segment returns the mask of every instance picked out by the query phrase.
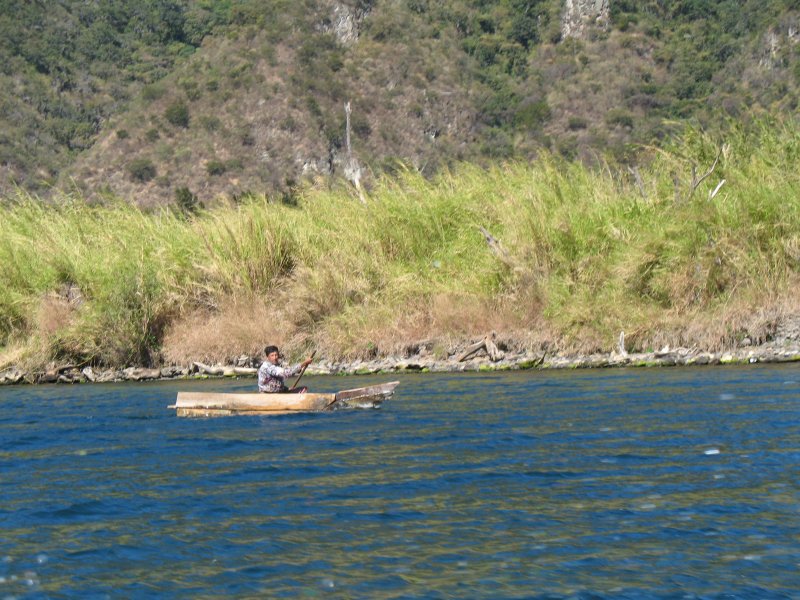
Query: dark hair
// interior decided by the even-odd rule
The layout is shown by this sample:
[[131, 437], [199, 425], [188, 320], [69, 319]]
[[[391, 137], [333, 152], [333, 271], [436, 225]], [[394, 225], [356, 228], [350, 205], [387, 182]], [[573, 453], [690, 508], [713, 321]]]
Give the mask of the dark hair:
[[273, 352], [279, 352], [279, 350], [277, 346], [271, 345], [267, 345], [264, 350], [264, 354], [268, 356], [270, 354]]

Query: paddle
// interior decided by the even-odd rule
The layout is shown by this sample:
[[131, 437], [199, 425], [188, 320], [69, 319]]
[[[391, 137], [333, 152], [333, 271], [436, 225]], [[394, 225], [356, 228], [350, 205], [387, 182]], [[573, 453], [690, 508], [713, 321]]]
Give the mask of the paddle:
[[[294, 383], [290, 389], [292, 389], [296, 388], [304, 373], [308, 365], [304, 365], [302, 369]], [[310, 358], [313, 359], [316, 353], [316, 349], [311, 353]]]

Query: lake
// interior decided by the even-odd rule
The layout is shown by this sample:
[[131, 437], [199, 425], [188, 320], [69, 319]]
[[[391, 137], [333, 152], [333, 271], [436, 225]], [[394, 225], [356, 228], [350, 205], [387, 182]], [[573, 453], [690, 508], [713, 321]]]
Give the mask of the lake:
[[[249, 391], [254, 379], [0, 388], [0, 598], [532, 598], [536, 599], [661, 598], [800, 598], [800, 364], [769, 366], [404, 375], [394, 397], [380, 409], [266, 417], [249, 416], [181, 420], [168, 408], [178, 391]], [[334, 391], [398, 378], [391, 376], [303, 378], [313, 391]]]

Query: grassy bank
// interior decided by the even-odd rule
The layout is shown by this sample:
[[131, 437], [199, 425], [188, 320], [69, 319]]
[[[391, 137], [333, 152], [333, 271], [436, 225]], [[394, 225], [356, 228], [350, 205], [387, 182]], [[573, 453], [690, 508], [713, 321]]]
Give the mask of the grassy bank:
[[[505, 344], [568, 352], [610, 350], [624, 329], [629, 350], [646, 350], [668, 344], [716, 349], [749, 338], [763, 341], [784, 315], [800, 313], [796, 290], [800, 271], [800, 125], [768, 122], [756, 133], [731, 132], [723, 141], [690, 132], [668, 149], [642, 149], [642, 166], [634, 171], [611, 165], [595, 169], [545, 156], [533, 164], [511, 164], [485, 169], [467, 165], [430, 181], [410, 172], [378, 184], [363, 203], [347, 189], [307, 189], [293, 208], [258, 197], [239, 204], [223, 204], [192, 216], [171, 212], [148, 214], [121, 203], [95, 207], [66, 196], [55, 206], [22, 196], [4, 199], [0, 215], [0, 363], [34, 367], [52, 360], [115, 366], [192, 360], [221, 361], [243, 354], [257, 354], [267, 341], [284, 345], [291, 355], [312, 347], [330, 358], [352, 358], [399, 352], [423, 339], [433, 342], [434, 352], [444, 355], [458, 341], [494, 330]], [[481, 228], [500, 243], [488, 245]], [[712, 174], [702, 178], [719, 157]]]

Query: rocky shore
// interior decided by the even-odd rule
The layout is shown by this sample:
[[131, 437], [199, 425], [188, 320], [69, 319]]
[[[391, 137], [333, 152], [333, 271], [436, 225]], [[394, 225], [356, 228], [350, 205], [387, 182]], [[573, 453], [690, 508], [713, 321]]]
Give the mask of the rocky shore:
[[[724, 365], [768, 363], [800, 362], [800, 339], [785, 339], [758, 346], [746, 346], [722, 352], [711, 352], [685, 348], [667, 348], [647, 353], [628, 353], [623, 350], [597, 354], [571, 356], [545, 353], [504, 351], [490, 352], [484, 348], [464, 359], [464, 352], [453, 354], [444, 359], [438, 358], [423, 344], [415, 355], [405, 357], [391, 356], [366, 361], [340, 362], [321, 359], [310, 366], [306, 373], [310, 375], [352, 375], [431, 372], [440, 373], [550, 369], [618, 368]], [[231, 377], [254, 378], [261, 359], [242, 356], [226, 365], [208, 365], [197, 362], [184, 366], [169, 366], [154, 368], [101, 369], [71, 365], [53, 365], [45, 371], [27, 373], [13, 367], [0, 371], [0, 385], [32, 383], [38, 384], [53, 383], [65, 384]]]

